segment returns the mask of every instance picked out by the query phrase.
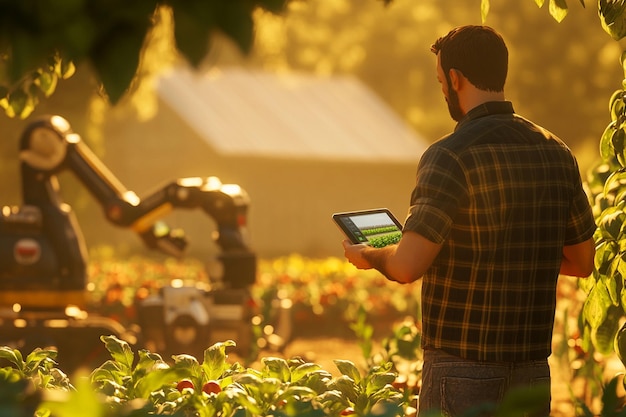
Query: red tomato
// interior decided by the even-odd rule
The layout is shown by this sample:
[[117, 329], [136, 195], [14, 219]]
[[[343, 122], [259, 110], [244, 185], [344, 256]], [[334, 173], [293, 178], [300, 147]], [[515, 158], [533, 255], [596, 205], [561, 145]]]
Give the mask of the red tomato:
[[182, 392], [183, 389], [188, 388], [194, 389], [194, 386], [192, 381], [188, 379], [184, 379], [180, 381], [179, 381], [176, 388], [180, 391]]
[[205, 393], [209, 394], [213, 393], [216, 394], [220, 392], [221, 388], [218, 382], [214, 381], [208, 381], [208, 382], [204, 384], [202, 389]]
[[351, 407], [347, 407], [347, 408], [342, 411], [341, 411], [340, 415], [343, 416], [348, 416], [354, 414], [355, 414], [355, 410]]

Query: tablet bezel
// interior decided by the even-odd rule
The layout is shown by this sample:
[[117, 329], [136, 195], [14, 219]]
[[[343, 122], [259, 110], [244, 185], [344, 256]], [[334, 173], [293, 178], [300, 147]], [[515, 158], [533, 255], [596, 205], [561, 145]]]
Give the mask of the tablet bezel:
[[356, 244], [363, 243], [368, 245], [369, 241], [366, 237], [364, 241], [359, 240], [347, 227], [341, 219], [350, 217], [374, 214], [383, 213], [387, 215], [394, 225], [398, 227], [399, 231], [402, 231], [403, 227], [402, 225], [389, 209], [385, 208], [376, 208], [374, 209], [369, 209], [346, 212], [339, 212], [332, 215], [333, 220], [342, 232], [352, 243]]

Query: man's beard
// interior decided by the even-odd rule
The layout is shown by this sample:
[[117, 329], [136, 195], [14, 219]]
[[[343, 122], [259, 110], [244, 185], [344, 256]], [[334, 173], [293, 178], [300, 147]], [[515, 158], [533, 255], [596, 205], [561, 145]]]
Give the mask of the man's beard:
[[455, 90], [450, 87], [450, 83], [448, 83], [448, 97], [446, 97], [446, 100], [449, 112], [452, 119], [458, 122], [465, 116], [460, 106], [460, 103], [458, 95]]

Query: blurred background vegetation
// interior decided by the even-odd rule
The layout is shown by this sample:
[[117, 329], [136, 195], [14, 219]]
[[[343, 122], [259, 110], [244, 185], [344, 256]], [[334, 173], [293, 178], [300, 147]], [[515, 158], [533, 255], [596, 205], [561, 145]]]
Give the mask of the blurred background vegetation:
[[[295, 0], [287, 3], [286, 11], [278, 15], [258, 9], [253, 15], [256, 33], [247, 55], [229, 37], [213, 37], [208, 55], [199, 65], [200, 70], [233, 65], [265, 69], [269, 71], [302, 71], [325, 76], [349, 74], [357, 77], [372, 89], [414, 129], [433, 142], [454, 127], [436, 80], [434, 55], [428, 50], [435, 39], [457, 25], [481, 23], [480, 1], [476, 0], [443, 1], [433, 0], [395, 0], [387, 5], [381, 0]], [[573, 148], [584, 172], [599, 159], [598, 141], [608, 121], [608, 99], [614, 90], [621, 87], [623, 72], [619, 60], [622, 47], [601, 29], [595, 3], [584, 8], [574, 1], [566, 18], [558, 24], [549, 13], [547, 5], [541, 9], [531, 0], [511, 2], [493, 0], [486, 23], [502, 33], [509, 45], [510, 63], [507, 98], [513, 101], [517, 112], [553, 131]], [[174, 50], [170, 15], [159, 15], [160, 22], [152, 32], [140, 62], [139, 75], [130, 92], [113, 106], [100, 96], [94, 69], [85, 63], [79, 64], [73, 77], [59, 82], [55, 94], [41, 102], [25, 120], [0, 115], [0, 188], [1, 204], [19, 204], [17, 146], [21, 131], [31, 118], [41, 114], [56, 113], [65, 116], [89, 146], [101, 157], [107, 153], [107, 143], [99, 129], [119, 112], [135, 112], [139, 118], [149, 117], [156, 102], [152, 93], [152, 83], [161, 71], [183, 60]], [[90, 197], [70, 175], [62, 174], [64, 194], [78, 213], [95, 209]], [[136, 156], [119, 154], [119, 158]]]

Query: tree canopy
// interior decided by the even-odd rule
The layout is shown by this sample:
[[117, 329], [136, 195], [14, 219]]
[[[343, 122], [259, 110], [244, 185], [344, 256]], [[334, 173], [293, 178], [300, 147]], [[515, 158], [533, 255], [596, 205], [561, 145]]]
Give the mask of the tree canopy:
[[123, 0], [0, 0], [0, 104], [8, 116], [24, 118], [32, 112], [40, 97], [50, 96], [55, 90], [58, 80], [72, 76], [76, 65], [83, 62], [90, 63], [110, 103], [116, 103], [131, 86], [140, 62], [142, 49], [154, 24], [157, 13], [166, 7], [173, 14], [175, 47], [193, 65], [197, 65], [208, 52], [212, 35], [219, 32], [230, 38], [245, 52], [250, 51], [254, 35], [254, 11], [259, 8], [274, 13], [280, 13], [288, 0], [138, 0], [130, 2]]

